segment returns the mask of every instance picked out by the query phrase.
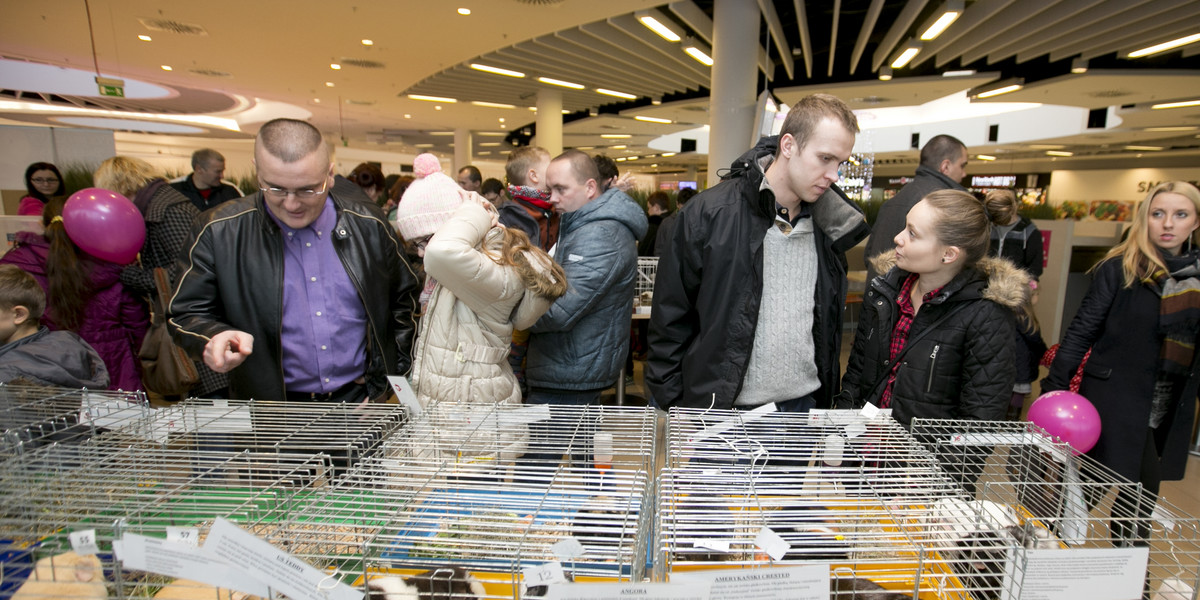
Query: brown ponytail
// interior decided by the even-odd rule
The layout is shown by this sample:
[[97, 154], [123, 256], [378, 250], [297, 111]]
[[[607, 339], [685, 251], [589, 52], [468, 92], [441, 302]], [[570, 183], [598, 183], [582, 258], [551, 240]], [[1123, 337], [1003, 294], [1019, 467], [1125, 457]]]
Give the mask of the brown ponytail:
[[46, 261], [46, 270], [49, 287], [49, 297], [52, 303], [49, 311], [54, 322], [60, 329], [77, 330], [84, 320], [84, 310], [94, 293], [88, 284], [89, 278], [88, 267], [79, 260], [79, 249], [68, 237], [62, 222], [61, 215], [66, 199], [61, 197], [49, 199], [43, 211], [44, 238], [49, 242], [49, 251]]

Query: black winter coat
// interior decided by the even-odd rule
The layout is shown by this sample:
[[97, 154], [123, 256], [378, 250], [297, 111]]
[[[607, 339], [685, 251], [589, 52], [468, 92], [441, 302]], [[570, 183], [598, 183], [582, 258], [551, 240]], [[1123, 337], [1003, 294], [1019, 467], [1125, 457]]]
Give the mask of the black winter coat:
[[[662, 249], [653, 295], [646, 380], [658, 406], [709, 407], [729, 409], [740, 392], [753, 347], [763, 287], [763, 240], [775, 217], [775, 197], [769, 190], [760, 190], [765, 167], [777, 149], [777, 138], [765, 138], [733, 164], [731, 177], [694, 197], [678, 215], [669, 249]], [[818, 262], [813, 331], [816, 364], [821, 386], [814, 394], [818, 407], [829, 408], [838, 385], [842, 312], [847, 291], [845, 252], [870, 233], [863, 215], [834, 185], [812, 206]]]
[[[892, 392], [891, 403], [894, 418], [907, 427], [914, 418], [988, 420], [1004, 420], [1015, 380], [1014, 343], [1016, 339], [1015, 314], [1023, 298], [1027, 276], [1006, 261], [986, 257], [974, 267], [963, 270], [933, 298], [921, 306], [914, 319]], [[861, 407], [867, 400], [878, 406], [890, 366], [891, 335], [899, 315], [897, 297], [908, 273], [893, 266], [894, 250], [881, 255], [875, 264], [886, 273], [874, 279], [864, 297], [862, 312], [838, 402], [839, 408]]]
[[[1140, 283], [1126, 289], [1120, 258], [1104, 261], [1093, 272], [1093, 281], [1076, 314], [1063, 337], [1048, 375], [1041, 383], [1042, 392], [1068, 389], [1070, 381], [1089, 347], [1092, 353], [1085, 367], [1079, 392], [1095, 406], [1101, 418], [1102, 431], [1098, 443], [1087, 454], [1131, 481], [1139, 481], [1140, 463], [1149, 429], [1149, 417], [1162, 339], [1158, 331], [1160, 296], [1155, 287]], [[1182, 480], [1187, 465], [1188, 449], [1200, 381], [1200, 355], [1198, 351], [1180, 396], [1160, 426], [1169, 428], [1160, 464], [1162, 480]]]
[[[193, 358], [200, 359], [210, 337], [233, 328], [255, 336], [253, 351], [230, 375], [230, 396], [283, 401], [286, 390], [283, 373], [281, 340], [284, 251], [281, 229], [267, 213], [261, 191], [201, 214], [194, 223], [191, 238], [179, 260], [179, 278], [167, 310], [169, 328], [175, 341]], [[333, 237], [334, 248], [364, 304], [368, 320], [365, 374], [369, 394], [374, 399], [388, 390], [386, 375], [407, 375], [410, 370], [419, 287], [394, 230], [376, 204], [345, 199], [336, 189], [331, 194], [337, 214]]]
[[1043, 238], [1039, 229], [1027, 217], [1020, 217], [1016, 225], [1004, 237], [1003, 247], [1000, 246], [1000, 228], [992, 227], [989, 256], [998, 256], [1007, 259], [1036, 278], [1040, 278], [1043, 271]]

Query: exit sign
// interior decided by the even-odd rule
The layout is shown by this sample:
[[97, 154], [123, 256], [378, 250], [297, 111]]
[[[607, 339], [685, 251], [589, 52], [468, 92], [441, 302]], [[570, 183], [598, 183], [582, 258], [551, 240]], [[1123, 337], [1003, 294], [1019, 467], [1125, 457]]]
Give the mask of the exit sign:
[[97, 76], [95, 79], [101, 96], [118, 97], [124, 97], [124, 81], [121, 79]]

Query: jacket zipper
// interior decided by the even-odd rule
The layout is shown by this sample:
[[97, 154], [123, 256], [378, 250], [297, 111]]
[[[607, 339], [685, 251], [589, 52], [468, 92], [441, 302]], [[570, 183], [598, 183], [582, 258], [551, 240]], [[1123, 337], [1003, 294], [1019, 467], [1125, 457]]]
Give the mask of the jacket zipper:
[[931, 362], [930, 363], [927, 381], [926, 394], [931, 393], [932, 385], [938, 352], [940, 348], [940, 344], [936, 344], [933, 349], [930, 355]]

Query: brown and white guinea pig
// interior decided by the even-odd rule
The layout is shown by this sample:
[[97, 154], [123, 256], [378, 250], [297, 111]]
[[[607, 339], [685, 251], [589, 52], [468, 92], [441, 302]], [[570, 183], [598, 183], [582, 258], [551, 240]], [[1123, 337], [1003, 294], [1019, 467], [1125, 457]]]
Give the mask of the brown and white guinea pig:
[[101, 599], [108, 598], [102, 563], [95, 555], [82, 556], [72, 551], [40, 559], [36, 564], [34, 576], [29, 578], [12, 596], [12, 600], [29, 600], [55, 598]]
[[872, 581], [864, 578], [853, 578], [831, 577], [830, 584], [831, 600], [914, 600], [911, 595], [888, 590]]
[[368, 579], [364, 600], [475, 600], [484, 598], [486, 593], [482, 584], [463, 568], [456, 566], [444, 566], [403, 578], [392, 576], [379, 576]]

